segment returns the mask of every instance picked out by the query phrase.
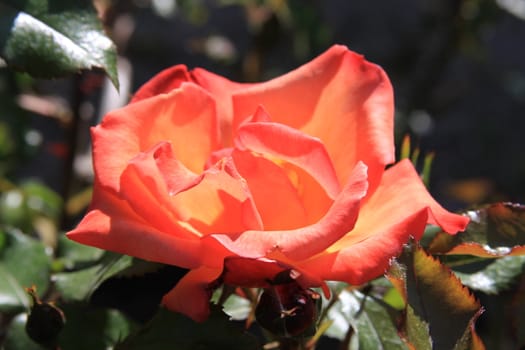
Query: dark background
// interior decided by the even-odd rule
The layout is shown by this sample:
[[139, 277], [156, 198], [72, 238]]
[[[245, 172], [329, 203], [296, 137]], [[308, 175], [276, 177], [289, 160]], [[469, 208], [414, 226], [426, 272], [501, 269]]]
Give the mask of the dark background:
[[[343, 44], [383, 67], [391, 78], [396, 95], [396, 138], [398, 146], [405, 134], [411, 134], [413, 146], [420, 146], [422, 153], [435, 152], [430, 187], [432, 194], [447, 207], [454, 210], [477, 204], [500, 200], [523, 202], [525, 197], [525, 114], [525, 4], [512, 9], [509, 4], [524, 4], [507, 0], [447, 0], [351, 1], [345, 0], [311, 1], [145, 1], [106, 1], [96, 3], [124, 62], [129, 64], [127, 72], [121, 74], [123, 103], [129, 95], [161, 69], [180, 63], [193, 67], [203, 67], [236, 81], [262, 81], [284, 73], [308, 61], [335, 43]], [[104, 83], [102, 73], [86, 73], [74, 78], [52, 81], [32, 81], [1, 68], [3, 95], [17, 93], [14, 105], [16, 126], [10, 125], [11, 141], [19, 151], [4, 172], [10, 178], [22, 179], [36, 176], [63, 195], [70, 195], [89, 183], [88, 126], [96, 124], [103, 113]], [[19, 94], [41, 97], [55, 107], [46, 109], [31, 102], [22, 103]], [[33, 144], [27, 144], [28, 130], [41, 137]], [[76, 172], [68, 172], [68, 166], [74, 159]], [[8, 116], [3, 112], [1, 122], [10, 123]], [[74, 150], [78, 157], [66, 156]], [[127, 78], [131, 85], [125, 90]]]
[[[238, 81], [261, 81], [286, 72], [309, 60], [335, 43], [343, 44], [383, 67], [392, 80], [396, 96], [397, 118], [396, 136], [399, 144], [403, 135], [412, 134], [412, 143], [421, 147], [422, 153], [435, 152], [436, 156], [432, 172], [431, 191], [440, 200], [453, 209], [495, 200], [523, 201], [525, 194], [525, 139], [525, 22], [493, 1], [407, 0], [393, 2], [332, 0], [328, 1], [289, 1], [280, 6], [270, 6], [270, 1], [247, 1], [248, 5], [219, 6], [217, 1], [190, 2], [172, 17], [160, 18], [150, 9], [129, 7], [124, 10], [135, 22], [135, 28], [122, 51], [135, 68], [134, 89], [162, 68], [178, 63], [204, 67]], [[206, 46], [212, 36], [226, 39], [235, 51], [230, 58], [226, 48], [223, 58], [215, 58]]]

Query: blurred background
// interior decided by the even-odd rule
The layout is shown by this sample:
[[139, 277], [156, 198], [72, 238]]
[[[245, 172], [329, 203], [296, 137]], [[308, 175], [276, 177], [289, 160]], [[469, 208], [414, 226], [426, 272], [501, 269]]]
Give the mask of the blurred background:
[[478, 204], [500, 200], [525, 202], [525, 0], [400, 0], [396, 2], [332, 0], [186, 0], [96, 0], [94, 4], [119, 52], [120, 94], [101, 72], [85, 72], [71, 78], [54, 80], [36, 80], [1, 66], [0, 73], [0, 220], [24, 226], [27, 216], [52, 218], [41, 227], [54, 223], [61, 230], [70, 228], [89, 201], [92, 172], [89, 147], [89, 126], [96, 124], [107, 111], [123, 105], [137, 88], [159, 71], [174, 64], [184, 63], [190, 67], [202, 67], [237, 81], [263, 81], [287, 72], [308, 61], [335, 43], [343, 44], [383, 67], [393, 82], [396, 100], [396, 138], [398, 146], [404, 135], [410, 134], [413, 147], [419, 147], [422, 154], [435, 152], [429, 191], [449, 209], [456, 210]]

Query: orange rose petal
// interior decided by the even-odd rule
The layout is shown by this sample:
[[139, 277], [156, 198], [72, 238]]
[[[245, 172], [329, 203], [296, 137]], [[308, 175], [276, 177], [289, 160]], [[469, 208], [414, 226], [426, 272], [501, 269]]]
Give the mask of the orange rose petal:
[[170, 232], [173, 221], [184, 220], [183, 214], [174, 204], [170, 195], [174, 195], [197, 185], [202, 181], [203, 176], [199, 176], [189, 171], [173, 156], [171, 144], [162, 142], [146, 152], [140, 153], [131, 160], [121, 176], [120, 194], [134, 210], [137, 213], [152, 225], [165, 232]]
[[[425, 209], [427, 216], [425, 223], [436, 224], [448, 233], [455, 233], [464, 229], [468, 222], [468, 218], [460, 215], [450, 213], [438, 204], [431, 196], [426, 189], [410, 160], [405, 159], [390, 168], [385, 172], [380, 185], [372, 196], [362, 205], [358, 219], [354, 229], [327, 250], [333, 252], [350, 246], [378, 234], [382, 235], [389, 231], [389, 227], [404, 221], [414, 213], [418, 213]], [[423, 230], [406, 232], [419, 240]]]
[[327, 152], [322, 143], [319, 139], [309, 136], [299, 131], [285, 125], [269, 122], [253, 122], [243, 124], [237, 131], [234, 142], [236, 147], [242, 150], [248, 150], [268, 156], [287, 161], [300, 167], [309, 173], [323, 187], [330, 198], [335, 199], [340, 191], [340, 186], [334, 168]]
[[188, 316], [198, 322], [203, 322], [208, 318], [210, 310], [209, 307], [209, 300], [213, 291], [211, 286], [216, 279], [220, 276], [222, 269], [218, 269], [205, 267], [201, 267], [190, 271], [180, 280], [174, 288], [163, 297], [162, 301], [162, 305], [173, 311], [182, 313]]
[[319, 274], [322, 278], [346, 281], [354, 284], [358, 284], [375, 277], [383, 272], [390, 258], [398, 254], [402, 245], [408, 241], [409, 237], [420, 238], [427, 223], [432, 223], [441, 226], [446, 232], [455, 233], [464, 229], [469, 221], [466, 217], [448, 212], [433, 199], [426, 189], [417, 173], [409, 160], [403, 160], [386, 171], [379, 186], [376, 191], [361, 208], [359, 216], [354, 229], [324, 252], [298, 265], [304, 269]]
[[176, 65], [162, 71], [139, 88], [134, 95], [130, 103], [132, 103], [158, 95], [168, 93], [173, 90], [180, 87], [183, 82], [190, 82], [193, 80], [185, 65]]
[[344, 234], [352, 229], [357, 218], [361, 199], [365, 196], [367, 189], [366, 165], [359, 162], [354, 169], [348, 183], [327, 213], [319, 222], [302, 228], [291, 230], [261, 231], [247, 231], [238, 235], [211, 235], [229, 250], [238, 255], [249, 258], [260, 258], [278, 252], [293, 260], [299, 260], [307, 258], [322, 251], [341, 238]]
[[172, 197], [171, 201], [176, 207], [181, 219], [186, 221], [204, 235], [212, 233], [234, 233], [252, 229], [262, 229], [261, 219], [255, 206], [254, 201], [245, 181], [237, 171], [231, 158], [225, 158], [205, 171], [201, 182], [197, 185]]
[[143, 110], [144, 117], [151, 123], [151, 128], [146, 130], [148, 122], [143, 121], [143, 129], [138, 130], [144, 143], [149, 147], [161, 140], [167, 140], [172, 143], [175, 156], [180, 161], [189, 169], [196, 173], [200, 173], [203, 169], [210, 153], [214, 150], [219, 148], [220, 140], [219, 122], [216, 111], [216, 106], [212, 97], [196, 85], [185, 83], [171, 95], [165, 95], [163, 102], [158, 101], [158, 106], [163, 105], [156, 111]]
[[271, 118], [263, 106], [259, 105], [255, 111], [251, 118], [247, 119], [246, 122], [272, 122]]
[[75, 229], [67, 233], [68, 238], [80, 243], [120, 253], [135, 256], [147, 260], [180, 266], [186, 268], [194, 268], [202, 264], [201, 251], [201, 241], [194, 235], [176, 223], [172, 223], [169, 233], [159, 230], [154, 223], [146, 220], [135, 213], [129, 206], [127, 202], [121, 199], [116, 195], [102, 189], [96, 183], [92, 204], [92, 208]]
[[[428, 215], [426, 209], [422, 209], [420, 212], [401, 218], [396, 222], [377, 229], [371, 234], [359, 241], [330, 253], [323, 253], [298, 264], [298, 267], [322, 279], [342, 281], [355, 285], [362, 284], [383, 274], [389, 266], [391, 258], [400, 254], [403, 244], [407, 242], [412, 233], [422, 233], [425, 227]], [[380, 218], [375, 219], [380, 222]]]
[[[404, 159], [385, 171], [379, 187], [369, 200], [362, 207], [356, 228], [362, 227], [361, 231], [373, 231], [373, 227], [378, 227], [384, 223], [392, 222], [411, 213], [419, 212], [423, 208], [428, 208], [428, 223], [434, 224], [439, 226], [445, 231], [452, 234], [456, 233], [465, 229], [469, 219], [461, 215], [451, 213], [438, 204], [430, 194], [421, 180], [420, 176], [414, 168], [410, 160]], [[417, 237], [417, 232], [412, 234]]]
[[210, 93], [214, 97], [217, 104], [217, 110], [222, 138], [223, 146], [230, 146], [232, 143], [232, 136], [233, 132], [232, 127], [233, 112], [232, 101], [232, 94], [236, 91], [246, 88], [255, 84], [233, 82], [223, 77], [200, 68], [196, 68], [191, 73], [192, 79], [200, 86]]
[[147, 152], [141, 153], [133, 159], [123, 173], [121, 179], [122, 183], [121, 190], [122, 195], [134, 209], [138, 213], [154, 225], [169, 233], [172, 221], [180, 220], [186, 222], [194, 228], [195, 234], [201, 236], [208, 233], [238, 232], [250, 229], [257, 229], [262, 227], [260, 218], [255, 208], [250, 192], [247, 188], [245, 183], [234, 167], [231, 159], [224, 159], [213, 167], [209, 168], [199, 176], [192, 173], [183, 166], [173, 155], [170, 144], [163, 142]]
[[340, 183], [345, 183], [352, 169], [360, 159], [369, 167], [369, 180], [372, 190], [378, 184], [385, 165], [394, 162], [393, 120], [394, 110], [392, 87], [385, 73], [380, 67], [366, 61], [363, 57], [348, 50], [343, 46], [334, 46], [314, 60], [287, 74], [267, 82], [259, 84], [235, 92], [233, 96], [234, 115], [233, 124], [234, 130], [260, 105], [264, 106], [274, 122], [282, 123], [316, 137], [320, 138], [332, 160]]
[[236, 167], [241, 175], [246, 181], [250, 192], [252, 195], [265, 230], [291, 229], [307, 225], [307, 213], [299, 196], [296, 189], [283, 169], [266, 158], [256, 156], [250, 153], [236, 150], [232, 154]]
[[328, 196], [324, 188], [305, 170], [299, 167], [289, 163], [283, 163], [281, 166], [293, 183], [297, 190], [300, 199], [303, 205], [307, 218], [307, 224], [312, 224], [319, 221], [328, 211], [335, 201]]
[[104, 186], [112, 188], [118, 192], [120, 185], [120, 177], [129, 160], [142, 151], [146, 151], [161, 141], [171, 141], [176, 158], [189, 169], [197, 174], [203, 170], [209, 154], [218, 147], [219, 137], [218, 123], [215, 111], [215, 103], [206, 92], [195, 85], [189, 84], [184, 84], [178, 89], [174, 90], [168, 94], [155, 96], [132, 104], [109, 113], [103, 120], [101, 124], [92, 129], [94, 163], [96, 175]]

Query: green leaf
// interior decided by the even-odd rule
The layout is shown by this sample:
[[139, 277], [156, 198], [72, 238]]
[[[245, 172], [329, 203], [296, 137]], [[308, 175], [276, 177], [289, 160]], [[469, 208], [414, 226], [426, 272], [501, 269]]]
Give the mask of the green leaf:
[[246, 320], [252, 311], [252, 307], [251, 302], [247, 299], [235, 294], [231, 294], [223, 305], [224, 312], [231, 317], [232, 320]]
[[2, 350], [17, 350], [21, 349], [28, 350], [45, 350], [46, 348], [38, 344], [31, 339], [26, 332], [25, 327], [27, 319], [27, 313], [21, 313], [14, 317], [7, 328], [6, 333], [6, 337], [3, 346]]
[[432, 242], [428, 249], [430, 253], [435, 254], [473, 255], [482, 257], [495, 258], [504, 256], [525, 255], [525, 205], [510, 203], [494, 203], [479, 209], [466, 211], [464, 215], [468, 216], [471, 220], [467, 228], [464, 232], [455, 235], [451, 235], [444, 233], [439, 233]]
[[339, 293], [338, 301], [332, 306], [328, 312], [328, 318], [333, 322], [325, 334], [343, 341], [349, 331], [356, 332], [349, 345], [349, 349], [361, 350], [390, 349], [408, 349], [400, 337], [390, 315], [395, 311], [385, 303], [370, 296], [368, 296], [356, 290], [352, 291], [344, 290]]
[[61, 265], [61, 268], [71, 270], [77, 269], [88, 266], [91, 266], [101, 259], [104, 254], [104, 250], [81, 244], [78, 243], [69, 239], [65, 235], [61, 235], [58, 239], [57, 243], [56, 254], [57, 258], [54, 264]]
[[452, 273], [449, 269], [424, 251], [417, 244], [413, 244], [407, 248], [397, 261], [393, 263], [389, 276], [390, 280], [405, 298], [407, 306], [402, 332], [404, 333], [408, 343], [417, 349], [457, 349], [483, 348], [474, 331], [474, 322], [482, 311], [480, 304]]
[[405, 159], [410, 157], [411, 149], [411, 144], [410, 137], [409, 135], [405, 135], [402, 141], [402, 143], [400, 149], [400, 156], [399, 158], [400, 160]]
[[126, 269], [132, 265], [133, 258], [129, 256], [123, 256], [107, 252], [98, 264], [78, 271], [53, 274], [53, 279], [56, 289], [61, 293], [62, 297], [65, 301], [85, 301], [98, 286], [107, 279]]
[[474, 290], [482, 291], [487, 294], [497, 294], [502, 291], [508, 289], [524, 271], [525, 263], [525, 256], [508, 256], [495, 260], [483, 269], [473, 273], [455, 272], [456, 276], [460, 278], [461, 282], [465, 285]]
[[4, 191], [0, 194], [0, 222], [3, 224], [19, 228], [25, 231], [29, 231], [32, 227], [31, 218], [23, 192], [20, 189], [16, 188]]
[[118, 81], [116, 65], [116, 52], [114, 44], [105, 34], [91, 1], [85, 0], [76, 1], [62, 0], [37, 0], [25, 1], [5, 0], [0, 5], [0, 54], [11, 67], [28, 73], [35, 77], [48, 78], [58, 77], [77, 72], [83, 69], [102, 68], [107, 74], [118, 89]]
[[58, 194], [39, 182], [33, 180], [24, 182], [20, 187], [23, 193], [28, 208], [31, 212], [32, 215], [41, 214], [54, 220], [58, 220], [61, 214], [62, 206], [62, 199]]
[[116, 350], [140, 350], [144, 349], [155, 350], [175, 349], [180, 350], [188, 350], [197, 349], [204, 350], [208, 349], [212, 350], [219, 349], [243, 350], [262, 349], [255, 338], [244, 332], [237, 325], [229, 320], [227, 315], [222, 312], [218, 306], [211, 305], [211, 314], [208, 320], [202, 323], [197, 323], [183, 315], [171, 312], [165, 309], [160, 309], [153, 319], [144, 327], [131, 335], [120, 344], [115, 347]]
[[40, 242], [30, 237], [15, 229], [5, 229], [3, 233], [6, 239], [5, 245], [0, 252], [0, 288], [0, 311], [12, 313], [23, 311], [29, 307], [29, 298], [24, 288], [36, 286], [38, 292], [41, 296], [47, 289], [49, 284], [50, 270], [50, 257], [46, 254], [44, 245]]
[[69, 304], [61, 306], [67, 320], [64, 328], [57, 339], [61, 350], [101, 350], [113, 348], [117, 343], [126, 337], [136, 328], [136, 325], [129, 320], [118, 311], [106, 309], [96, 309], [84, 304]]

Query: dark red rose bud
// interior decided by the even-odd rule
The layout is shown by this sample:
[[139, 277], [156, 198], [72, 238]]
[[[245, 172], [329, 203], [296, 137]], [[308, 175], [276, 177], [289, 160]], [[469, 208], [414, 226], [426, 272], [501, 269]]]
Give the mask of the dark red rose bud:
[[283, 336], [297, 336], [311, 329], [315, 329], [315, 324], [318, 314], [318, 302], [320, 298], [319, 294], [310, 289], [303, 289], [297, 282], [293, 281], [288, 283], [273, 285], [265, 289], [261, 295], [255, 311], [256, 320], [264, 328], [276, 335]]
[[30, 338], [36, 342], [43, 345], [50, 346], [54, 344], [58, 335], [64, 326], [65, 320], [63, 312], [55, 306], [49, 303], [40, 301], [37, 295], [34, 287], [28, 288], [26, 290], [33, 300], [33, 304], [31, 307], [26, 323], [25, 329]]

